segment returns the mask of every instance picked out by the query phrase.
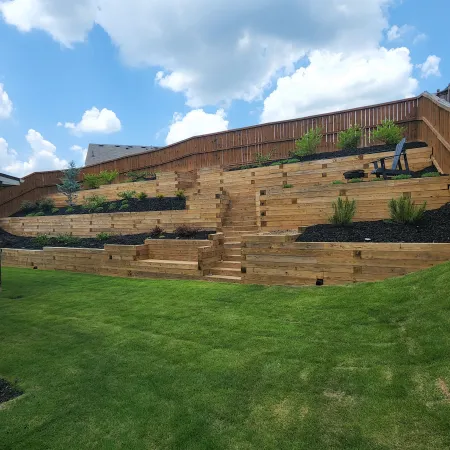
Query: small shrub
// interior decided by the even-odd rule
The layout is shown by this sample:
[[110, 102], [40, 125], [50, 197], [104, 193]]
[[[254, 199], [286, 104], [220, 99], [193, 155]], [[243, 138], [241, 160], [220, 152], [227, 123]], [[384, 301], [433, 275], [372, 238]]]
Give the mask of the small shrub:
[[110, 211], [115, 210], [117, 208], [117, 204], [114, 202], [113, 202], [109, 204], [108, 209]]
[[185, 199], [186, 197], [184, 191], [185, 190], [178, 190], [175, 192], [175, 196], [180, 199]]
[[75, 211], [73, 207], [71, 206], [70, 206], [66, 209], [66, 212], [67, 214], [71, 214]]
[[119, 208], [120, 212], [121, 211], [129, 209], [129, 203], [125, 201], [124, 200]]
[[147, 199], [148, 197], [148, 196], [145, 192], [141, 192], [137, 194], [137, 197], [139, 201], [143, 201]]
[[83, 182], [88, 189], [95, 189], [99, 188], [102, 183], [103, 179], [100, 174], [84, 174]]
[[50, 242], [50, 238], [48, 235], [44, 234], [38, 234], [34, 239], [33, 237], [33, 242], [37, 245], [44, 247], [44, 246], [48, 246]]
[[334, 185], [338, 185], [345, 184], [343, 181], [339, 180], [335, 180], [331, 183]]
[[34, 217], [36, 213], [33, 212], [31, 213], [26, 214], [26, 217]]
[[57, 207], [54, 208], [51, 210], [52, 214], [57, 214], [59, 212], [59, 208], [55, 208]]
[[401, 180], [408, 179], [412, 178], [412, 175], [402, 174], [394, 176], [391, 178], [394, 180]]
[[156, 179], [156, 174], [155, 172], [147, 171], [131, 171], [127, 173], [127, 175], [128, 181], [133, 182], [149, 180], [153, 180]]
[[37, 206], [41, 211], [50, 212], [51, 212], [54, 207], [55, 209], [55, 203], [53, 199], [48, 197], [46, 197], [41, 199], [37, 202]]
[[373, 133], [373, 138], [382, 142], [388, 145], [396, 145], [404, 138], [405, 129], [395, 124], [395, 122], [391, 120], [385, 119], [377, 128]]
[[283, 163], [282, 161], [280, 162], [281, 161], [278, 161], [271, 163], [270, 166], [277, 166]]
[[59, 234], [54, 238], [55, 240], [58, 244], [67, 245], [75, 245], [79, 243], [80, 242], [80, 238], [74, 236], [70, 233], [67, 233], [63, 234]]
[[315, 154], [323, 138], [322, 129], [318, 127], [310, 130], [300, 139], [295, 142], [296, 149], [292, 154], [300, 158], [305, 156]]
[[105, 241], [109, 239], [112, 236], [109, 233], [105, 232], [101, 232], [97, 234], [96, 238], [101, 241]]
[[338, 138], [337, 147], [344, 150], [351, 149], [356, 149], [361, 140], [362, 132], [361, 125], [355, 124], [348, 129], [343, 131], [338, 134]]
[[373, 182], [385, 181], [384, 178], [380, 177], [376, 177], [378, 178], [374, 178], [368, 181]]
[[39, 212], [35, 212], [34, 215], [35, 216], [45, 216], [45, 213], [42, 211], [37, 211]]
[[20, 207], [21, 211], [26, 212], [31, 211], [37, 208], [37, 207], [36, 203], [28, 200], [26, 200], [22, 202]]
[[255, 158], [255, 162], [258, 167], [260, 167], [270, 162], [273, 156], [272, 157], [272, 152], [270, 152], [265, 155], [262, 153], [257, 153]]
[[104, 209], [103, 207], [99, 207], [95, 208], [94, 212], [97, 213], [101, 213], [105, 210]]
[[428, 172], [430, 173], [425, 173], [421, 175], [421, 178], [425, 178], [440, 177], [440, 173], [438, 172]]
[[285, 189], [291, 188], [294, 186], [291, 184], [284, 184], [283, 187]]
[[409, 197], [404, 195], [397, 199], [391, 199], [388, 204], [390, 212], [390, 216], [393, 221], [398, 223], [407, 224], [413, 224], [418, 222], [422, 219], [424, 214], [426, 210], [426, 201], [420, 206], [416, 206], [414, 201]]
[[119, 173], [117, 170], [115, 170], [109, 171], [105, 170], [101, 172], [100, 172], [99, 176], [101, 179], [101, 184], [112, 184], [113, 181], [118, 177]]
[[347, 182], [352, 183], [359, 183], [364, 182], [364, 179], [362, 178], [355, 178], [351, 179]]
[[159, 201], [160, 200], [164, 199], [165, 196], [162, 194], [157, 194], [156, 197]]
[[150, 237], [154, 238], [157, 237], [158, 237], [164, 233], [164, 229], [161, 227], [157, 225], [150, 231]]
[[130, 190], [128, 191], [123, 191], [118, 193], [118, 197], [124, 200], [126, 200], [128, 201], [136, 197], [136, 193], [137, 194], [135, 190]]
[[330, 218], [330, 222], [335, 225], [350, 225], [356, 212], [356, 201], [347, 199], [343, 200], [340, 196], [336, 202], [332, 202], [332, 206], [334, 213]]
[[92, 196], [85, 198], [84, 202], [82, 206], [83, 209], [89, 212], [93, 212], [100, 208], [107, 202], [107, 198], [103, 196], [97, 195], [92, 195]]
[[189, 238], [194, 236], [200, 230], [197, 228], [185, 224], [178, 226], [175, 230], [175, 234], [180, 237], [183, 238]]

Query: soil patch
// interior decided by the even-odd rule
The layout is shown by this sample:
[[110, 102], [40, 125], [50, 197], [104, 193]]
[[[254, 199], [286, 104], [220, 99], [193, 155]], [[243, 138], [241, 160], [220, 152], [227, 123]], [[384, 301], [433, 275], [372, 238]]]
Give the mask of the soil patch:
[[[392, 151], [395, 151], [396, 145], [377, 145], [375, 146], [345, 150], [341, 150], [333, 152], [327, 152], [310, 155], [300, 158], [293, 157], [288, 159], [281, 159], [268, 162], [261, 165], [251, 164], [230, 168], [229, 171], [233, 171], [254, 168], [283, 164], [305, 162], [318, 160], [344, 157], [367, 154], [373, 154]], [[405, 144], [405, 148], [409, 149], [427, 147], [427, 143], [419, 141], [420, 142], [410, 142]]]
[[[59, 238], [48, 238], [47, 242], [43, 243], [41, 239], [37, 239], [33, 237], [26, 237], [13, 235], [0, 228], [0, 248], [11, 248], [41, 250], [44, 246], [49, 247], [93, 248], [103, 249], [105, 244], [132, 245], [142, 245], [146, 239], [150, 239], [150, 232], [133, 235], [111, 235], [108, 239], [67, 237]], [[198, 240], [208, 240], [208, 235], [216, 233], [215, 231], [205, 230], [199, 230], [189, 238], [181, 237], [174, 233], [164, 233], [158, 237], [158, 236], [151, 238], [156, 240], [163, 239]]]
[[356, 222], [349, 226], [339, 226], [328, 224], [316, 225], [307, 228], [303, 234], [298, 237], [297, 242], [365, 242], [366, 238], [373, 242], [388, 242], [423, 243], [450, 243], [450, 203], [447, 204], [436, 210], [426, 211], [423, 219], [420, 223], [413, 225], [407, 225], [399, 224], [386, 220], [367, 222]]
[[[134, 199], [127, 200], [128, 206], [127, 208], [121, 209], [121, 207], [123, 200], [119, 199], [103, 203], [100, 210], [96, 211], [87, 211], [80, 205], [74, 206], [73, 211], [67, 212], [67, 207], [58, 208], [58, 211], [54, 213], [48, 212], [44, 212], [44, 215], [58, 216], [59, 215], [73, 215], [97, 213], [133, 212], [163, 211], [174, 210], [186, 210], [186, 199], [175, 197], [167, 197], [160, 199], [153, 197], [142, 200]], [[38, 209], [34, 209], [26, 212], [20, 211], [12, 215], [12, 217], [24, 217], [32, 213], [38, 212]], [[92, 195], [97, 195], [96, 190], [92, 190]]]
[[12, 385], [5, 380], [0, 378], [0, 404], [6, 402], [19, 396], [23, 394], [23, 392], [21, 391], [16, 387]]

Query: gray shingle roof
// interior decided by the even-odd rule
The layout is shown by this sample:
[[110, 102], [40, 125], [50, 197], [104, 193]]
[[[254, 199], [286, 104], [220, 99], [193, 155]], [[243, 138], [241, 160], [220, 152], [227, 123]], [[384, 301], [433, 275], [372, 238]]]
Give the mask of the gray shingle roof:
[[88, 151], [86, 157], [85, 164], [86, 166], [101, 163], [107, 161], [114, 160], [126, 156], [153, 151], [158, 149], [160, 147], [148, 146], [115, 145], [101, 144], [89, 144]]
[[20, 185], [21, 181], [21, 179], [13, 176], [1, 173], [0, 174], [0, 186], [11, 186]]

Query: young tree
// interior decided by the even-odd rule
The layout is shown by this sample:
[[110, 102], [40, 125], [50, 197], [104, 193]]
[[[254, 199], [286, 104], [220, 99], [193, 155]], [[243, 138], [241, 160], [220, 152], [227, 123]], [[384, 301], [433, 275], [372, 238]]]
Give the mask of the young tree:
[[78, 177], [80, 172], [80, 168], [76, 168], [75, 161], [70, 161], [68, 169], [64, 170], [64, 175], [61, 179], [61, 184], [57, 185], [58, 191], [67, 197], [66, 203], [72, 208], [75, 204], [75, 200], [77, 196], [76, 192], [80, 191], [80, 184], [78, 181]]

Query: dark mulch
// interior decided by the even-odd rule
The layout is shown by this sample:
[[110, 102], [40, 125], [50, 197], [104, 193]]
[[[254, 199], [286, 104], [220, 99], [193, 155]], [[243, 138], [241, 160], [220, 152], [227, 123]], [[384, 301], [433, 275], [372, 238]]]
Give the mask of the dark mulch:
[[13, 386], [5, 380], [0, 378], [0, 404], [4, 402], [6, 402], [19, 396], [23, 394], [23, 392], [18, 389], [19, 388]]
[[[123, 200], [111, 201], [103, 204], [101, 213], [128, 212], [166, 211], [171, 210], [182, 210], [186, 209], [186, 199], [175, 197], [167, 197], [160, 199], [154, 197], [143, 200], [133, 199], [128, 201], [129, 207], [121, 211], [120, 207]], [[58, 208], [58, 212], [54, 213], [45, 213], [45, 215], [64, 215], [68, 214], [72, 215], [85, 214], [90, 214], [91, 212], [84, 210], [81, 205], [74, 206], [74, 212], [66, 213], [67, 207]], [[32, 212], [36, 212], [39, 210], [37, 210], [24, 212], [20, 211], [14, 214], [12, 217], [23, 217]], [[92, 195], [96, 195], [96, 191], [92, 189]]]
[[[310, 155], [300, 158], [296, 158], [294, 157], [289, 159], [289, 163], [313, 161], [317, 160], [352, 156], [356, 155], [371, 154], [394, 151], [396, 146], [394, 145], [378, 145], [369, 147], [346, 150], [341, 150], [333, 152], [327, 152]], [[287, 163], [288, 159], [272, 160], [270, 162], [259, 166], [256, 164], [248, 164], [248, 165], [230, 168], [229, 170], [233, 171], [268, 166], [284, 163]], [[405, 145], [405, 149], [419, 148], [426, 147], [428, 144], [424, 142], [410, 142]]]
[[[105, 244], [134, 245], [140, 245], [144, 243], [144, 240], [150, 238], [150, 232], [134, 235], [113, 235], [106, 240], [102, 240], [95, 238], [80, 238], [70, 242], [65, 242], [52, 237], [44, 246], [57, 247], [88, 248], [96, 248], [103, 249]], [[0, 228], [0, 248], [9, 248], [32, 249], [38, 250], [43, 248], [43, 245], [33, 237], [26, 237], [13, 235]], [[160, 237], [155, 237], [152, 239], [179, 239], [204, 240], [208, 239], [208, 235], [215, 233], [215, 231], [199, 230], [192, 236], [188, 238], [184, 237], [180, 237], [174, 233], [165, 233]]]
[[337, 226], [329, 224], [317, 225], [308, 227], [303, 234], [298, 237], [297, 242], [364, 242], [367, 237], [373, 242], [437, 243], [450, 243], [450, 202], [439, 209], [435, 210], [426, 211], [423, 219], [418, 225], [404, 225], [382, 220], [370, 222], [357, 222], [349, 226]]

